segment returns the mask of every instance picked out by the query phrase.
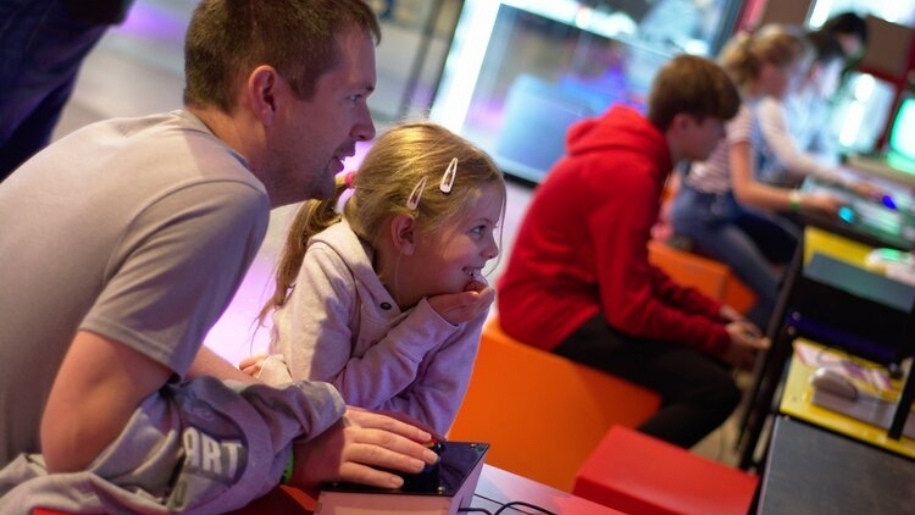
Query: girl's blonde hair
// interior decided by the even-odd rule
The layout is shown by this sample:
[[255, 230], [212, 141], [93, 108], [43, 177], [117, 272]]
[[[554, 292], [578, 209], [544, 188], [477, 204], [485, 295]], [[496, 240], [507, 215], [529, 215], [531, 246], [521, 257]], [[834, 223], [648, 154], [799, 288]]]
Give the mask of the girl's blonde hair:
[[773, 24], [762, 27], [754, 33], [744, 31], [735, 35], [721, 52], [719, 62], [738, 87], [743, 87], [757, 78], [764, 63], [770, 63], [780, 68], [784, 68], [811, 54], [811, 49], [804, 39], [803, 34], [786, 26]]
[[[496, 185], [501, 191], [503, 218], [506, 192], [503, 175], [488, 154], [442, 126], [431, 122], [422, 121], [400, 124], [379, 137], [366, 155], [357, 173], [351, 177], [351, 186], [345, 175], [337, 176], [335, 193], [330, 199], [306, 201], [299, 209], [290, 227], [275, 276], [275, 290], [258, 317], [262, 325], [270, 312], [284, 305], [300, 269], [310, 238], [344, 218], [359, 237], [374, 247], [387, 221], [397, 214], [407, 214], [416, 218], [419, 232], [427, 234], [440, 230], [446, 221], [468, 214], [465, 208], [489, 185]], [[455, 158], [457, 165], [450, 192], [444, 192], [440, 186], [447, 170]], [[354, 190], [351, 196], [345, 203], [342, 216], [335, 210], [342, 193], [350, 187]], [[419, 200], [412, 210], [409, 199], [418, 192]], [[425, 184], [421, 191], [415, 191], [424, 178]]]

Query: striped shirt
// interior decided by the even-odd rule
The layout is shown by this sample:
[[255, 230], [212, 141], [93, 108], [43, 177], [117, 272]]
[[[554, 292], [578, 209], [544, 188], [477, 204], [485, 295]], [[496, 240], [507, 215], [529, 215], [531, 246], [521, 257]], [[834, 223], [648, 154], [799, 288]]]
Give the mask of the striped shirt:
[[751, 108], [745, 101], [741, 106], [737, 114], [726, 126], [726, 138], [721, 140], [707, 160], [693, 163], [689, 173], [685, 178], [685, 183], [692, 188], [703, 193], [726, 193], [732, 189], [730, 173], [729, 153], [731, 145], [742, 142], [752, 142], [754, 119]]

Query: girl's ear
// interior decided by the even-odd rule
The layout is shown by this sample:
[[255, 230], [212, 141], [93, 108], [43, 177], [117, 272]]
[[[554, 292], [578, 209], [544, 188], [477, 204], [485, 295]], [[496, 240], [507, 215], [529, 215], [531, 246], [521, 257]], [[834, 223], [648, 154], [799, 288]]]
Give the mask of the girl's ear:
[[417, 232], [416, 227], [416, 221], [412, 216], [405, 214], [399, 214], [394, 216], [390, 228], [393, 243], [396, 250], [402, 254], [407, 255], [412, 255], [416, 249], [415, 241]]

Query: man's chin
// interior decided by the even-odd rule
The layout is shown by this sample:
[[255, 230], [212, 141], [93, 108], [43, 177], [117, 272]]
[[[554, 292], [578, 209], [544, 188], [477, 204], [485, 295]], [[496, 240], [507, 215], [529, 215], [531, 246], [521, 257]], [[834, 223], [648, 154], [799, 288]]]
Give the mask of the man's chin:
[[315, 187], [314, 199], [325, 200], [332, 198], [336, 190], [335, 174], [325, 174], [325, 179], [320, 183], [320, 187]]

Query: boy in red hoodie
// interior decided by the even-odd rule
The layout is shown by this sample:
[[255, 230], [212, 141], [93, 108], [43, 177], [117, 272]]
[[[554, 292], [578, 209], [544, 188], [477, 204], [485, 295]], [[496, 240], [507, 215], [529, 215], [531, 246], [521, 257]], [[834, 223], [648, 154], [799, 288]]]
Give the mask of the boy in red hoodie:
[[725, 421], [738, 403], [741, 395], [727, 367], [768, 346], [758, 329], [732, 309], [691, 289], [680, 287], [647, 261], [650, 232], [658, 217], [662, 189], [676, 161], [704, 160], [724, 135], [724, 123], [736, 114], [741, 100], [730, 79], [716, 63], [700, 57], [683, 55], [674, 58], [658, 72], [649, 95], [647, 117], [623, 105], [611, 107], [603, 116], [574, 124], [567, 134], [567, 152], [538, 187], [516, 239], [506, 270], [498, 284], [498, 311], [503, 330], [519, 340], [619, 376], [657, 392], [663, 397], [661, 410], [638, 428], [643, 432], [688, 449]]

